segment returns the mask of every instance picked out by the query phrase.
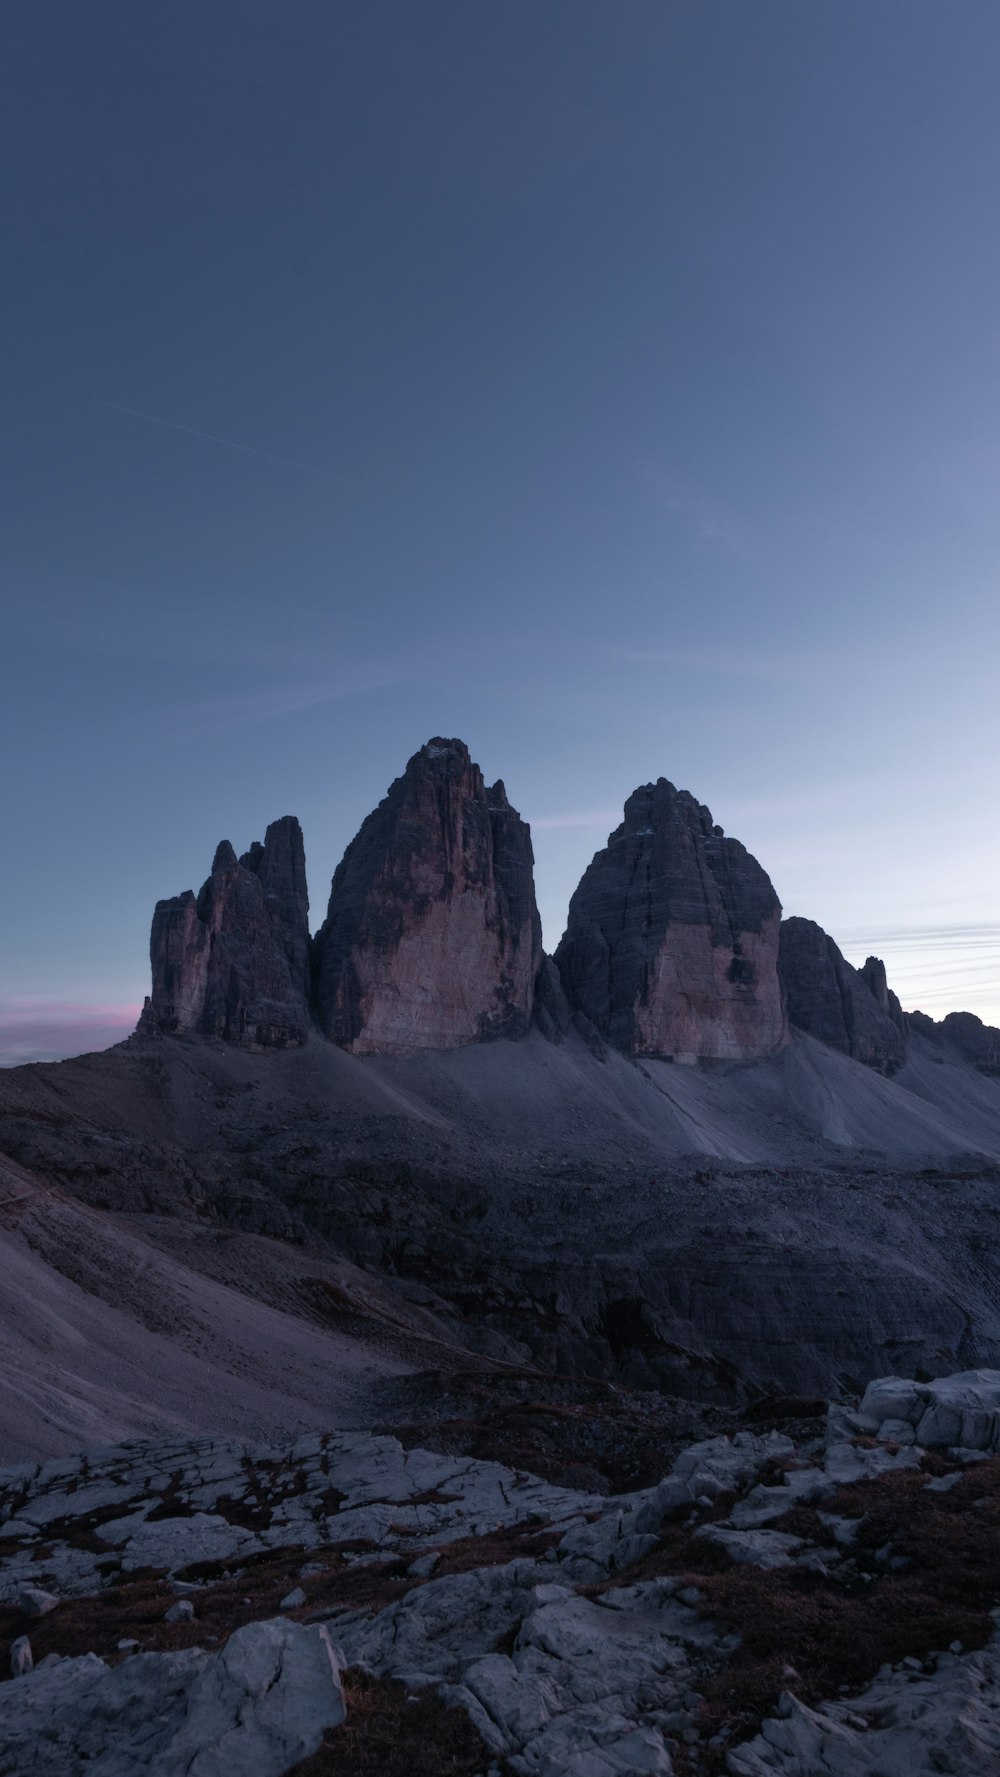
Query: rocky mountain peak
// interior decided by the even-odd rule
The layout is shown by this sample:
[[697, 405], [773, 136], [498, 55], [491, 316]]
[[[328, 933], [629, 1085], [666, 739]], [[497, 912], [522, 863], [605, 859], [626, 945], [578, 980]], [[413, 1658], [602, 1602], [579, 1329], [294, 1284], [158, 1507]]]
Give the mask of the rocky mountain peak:
[[303, 838], [297, 819], [288, 816], [269, 827], [263, 844], [256, 842], [240, 860], [228, 840], [218, 845], [210, 874], [196, 898], [192, 891], [156, 903], [150, 941], [152, 989], [139, 1025], [146, 1032], [199, 1032], [251, 1047], [284, 1047], [304, 1042], [309, 1026], [309, 933]]
[[222, 840], [217, 847], [211, 869], [212, 875], [236, 866], [238, 861], [234, 848], [228, 840]]
[[535, 901], [530, 830], [509, 803], [502, 781], [488, 788], [463, 741], [435, 737], [416, 753], [349, 846], [333, 880], [328, 915], [314, 945], [315, 1002], [320, 1026], [329, 1038], [357, 1052], [397, 1052], [425, 1048], [445, 1049], [493, 1037], [524, 1035], [530, 1022], [535, 977], [541, 960], [540, 927]]
[[898, 1000], [888, 989], [884, 966], [878, 958], [869, 958], [861, 972], [848, 963], [832, 938], [815, 922], [795, 916], [781, 922], [779, 968], [791, 1024], [886, 1075], [895, 1072], [905, 1058], [905, 1026]]
[[862, 979], [875, 999], [881, 1011], [887, 1016], [900, 1032], [905, 1034], [905, 1017], [898, 997], [888, 986], [886, 966], [882, 959], [869, 955], [859, 972]]
[[746, 1059], [771, 1052], [786, 1042], [787, 1032], [776, 965], [781, 908], [766, 872], [738, 841], [726, 838], [706, 807], [662, 777], [637, 789], [626, 802], [623, 821], [592, 861], [571, 901], [567, 929], [555, 956], [569, 1002], [614, 1046], [629, 1053], [668, 1056], [678, 1059]]

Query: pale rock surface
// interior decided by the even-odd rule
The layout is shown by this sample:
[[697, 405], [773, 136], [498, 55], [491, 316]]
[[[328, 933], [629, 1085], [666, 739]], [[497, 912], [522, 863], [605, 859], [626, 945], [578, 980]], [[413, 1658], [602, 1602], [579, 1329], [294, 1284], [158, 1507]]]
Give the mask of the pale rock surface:
[[785, 1044], [788, 1034], [777, 968], [780, 905], [766, 873], [738, 841], [725, 837], [706, 808], [662, 778], [635, 791], [625, 805], [624, 820], [589, 866], [571, 900], [567, 928], [555, 956], [568, 1001], [613, 1047], [635, 1055], [661, 1056], [684, 1062], [705, 1059], [747, 1060], [773, 1053]]
[[150, 940], [152, 987], [138, 1027], [141, 1034], [197, 1032], [243, 1046], [274, 1049], [302, 1044], [309, 1030], [309, 927], [303, 839], [297, 819], [286, 817], [269, 825], [263, 844], [257, 842], [239, 860], [228, 841], [218, 846], [210, 875], [196, 898], [192, 891], [156, 904]]
[[910, 1439], [925, 1447], [952, 1447], [993, 1453], [1000, 1450], [1000, 1370], [978, 1369], [923, 1383], [896, 1377], [881, 1378], [869, 1384], [860, 1404], [860, 1416], [878, 1425], [881, 1436], [887, 1423], [898, 1422], [910, 1430]]
[[216, 1654], [193, 1649], [169, 1653], [135, 1655], [113, 1669], [95, 1655], [59, 1660], [12, 1682], [5, 1692], [0, 1728], [0, 1777], [128, 1777], [230, 1777], [239, 1770], [257, 1777], [282, 1777], [292, 1764], [316, 1751], [325, 1733], [344, 1721], [345, 1709], [336, 1654], [325, 1628], [274, 1619], [245, 1625]]
[[[404, 1556], [411, 1588], [382, 1609], [325, 1605], [313, 1614], [347, 1663], [419, 1688], [430, 1685], [467, 1710], [493, 1756], [507, 1758], [516, 1777], [668, 1777], [675, 1745], [698, 1735], [701, 1675], [722, 1670], [737, 1641], [704, 1614], [701, 1593], [679, 1574], [608, 1585], [609, 1578], [654, 1546], [672, 1520], [696, 1531], [703, 1502], [734, 1496], [730, 1514], [697, 1530], [723, 1547], [736, 1563], [854, 1569], [857, 1523], [822, 1509], [816, 1544], [769, 1527], [795, 1502], [825, 1503], [842, 1480], [871, 1479], [921, 1460], [922, 1447], [873, 1442], [873, 1429], [909, 1414], [988, 1412], [998, 1373], [976, 1373], [923, 1386], [892, 1377], [873, 1385], [860, 1409], [832, 1407], [826, 1445], [814, 1437], [801, 1447], [782, 1433], [707, 1438], [683, 1450], [663, 1482], [635, 1494], [608, 1499], [559, 1488], [497, 1464], [403, 1448], [391, 1437], [340, 1433], [307, 1436], [282, 1447], [244, 1448], [209, 1439], [138, 1443], [0, 1473], [4, 1536], [3, 1598], [58, 1572], [64, 1596], [112, 1585], [140, 1554], [152, 1566], [198, 1558], [206, 1525], [246, 1538], [236, 1554], [285, 1546], [336, 1549], [364, 1535], [376, 1545], [366, 1554], [344, 1549], [347, 1562], [370, 1566]], [[276, 1622], [253, 1625], [265, 1640], [233, 1669], [239, 1636], [220, 1654], [135, 1655], [113, 1673], [99, 1659], [49, 1661], [12, 1684], [0, 1737], [0, 1777], [30, 1768], [42, 1777], [83, 1777], [78, 1752], [96, 1777], [125, 1777], [125, 1772], [221, 1777], [225, 1764], [198, 1763], [234, 1710], [245, 1733], [279, 1733], [255, 1702], [233, 1705], [233, 1695], [257, 1695], [246, 1671], [274, 1675]], [[809, 1711], [792, 1699], [751, 1746], [732, 1753], [734, 1777], [861, 1772], [900, 1777], [925, 1717], [938, 1764], [913, 1764], [913, 1772], [986, 1772], [979, 1743], [993, 1751], [979, 1703], [994, 1670], [985, 1656], [940, 1655], [933, 1680], [916, 1671], [882, 1676], [862, 1699]], [[434, 1577], [450, 1543], [518, 1524], [546, 1530], [554, 1542], [547, 1552]], [[109, 1555], [68, 1548], [82, 1522]], [[272, 1770], [225, 1741], [231, 1769]], [[44, 1719], [55, 1736], [42, 1746], [42, 1763], [23, 1763]], [[130, 1738], [112, 1737], [112, 1718], [129, 1710]], [[175, 1515], [160, 1521], [151, 1508], [167, 1494]], [[281, 1713], [280, 1731], [302, 1719], [297, 1703]], [[962, 1729], [946, 1730], [947, 1711], [963, 1709]], [[253, 1534], [238, 1527], [250, 1507], [260, 1522]], [[879, 1756], [859, 1763], [870, 1736]], [[43, 1714], [16, 1698], [34, 1695]]]
[[10, 1655], [10, 1669], [13, 1679], [23, 1676], [33, 1671], [33, 1656], [29, 1638], [24, 1635], [15, 1639], [11, 1646]]
[[810, 1709], [788, 1693], [782, 1700], [782, 1714], [765, 1722], [759, 1736], [729, 1753], [727, 1764], [731, 1777], [848, 1777], [993, 1777], [1000, 1768], [1000, 1638], [995, 1637], [985, 1650], [962, 1659], [939, 1659], [937, 1670], [929, 1674], [898, 1670], [880, 1677], [860, 1696]]
[[[285, 1446], [246, 1448], [209, 1439], [138, 1442], [87, 1453], [87, 1485], [74, 1487], [82, 1469], [82, 1457], [0, 1470], [0, 1515], [7, 1552], [0, 1571], [0, 1599], [13, 1602], [27, 1585], [54, 1584], [62, 1596], [83, 1596], [106, 1582], [114, 1559], [119, 1576], [147, 1568], [179, 1572], [198, 1562], [236, 1562], [270, 1547], [332, 1547], [369, 1538], [382, 1550], [417, 1555], [430, 1542], [440, 1544], [534, 1519], [567, 1527], [608, 1503], [603, 1497], [553, 1486], [536, 1476], [495, 1463], [405, 1448], [393, 1437], [349, 1433], [312, 1434]], [[70, 1547], [61, 1537], [96, 1515], [101, 1552]], [[260, 1507], [265, 1527], [249, 1532], [240, 1521], [247, 1503]], [[169, 1486], [174, 1515], [149, 1519], [147, 1513]], [[104, 1515], [130, 1504], [134, 1509], [109, 1518]], [[336, 1509], [327, 1504], [332, 1489], [338, 1500]]]
[[444, 1050], [489, 1039], [524, 1036], [530, 1025], [535, 979], [542, 961], [540, 924], [535, 901], [530, 831], [508, 801], [502, 781], [488, 787], [461, 740], [436, 738], [416, 753], [352, 842], [334, 876], [327, 918], [315, 941], [316, 1000], [319, 1023], [327, 1037], [357, 1054], [396, 1054], [425, 1049]]

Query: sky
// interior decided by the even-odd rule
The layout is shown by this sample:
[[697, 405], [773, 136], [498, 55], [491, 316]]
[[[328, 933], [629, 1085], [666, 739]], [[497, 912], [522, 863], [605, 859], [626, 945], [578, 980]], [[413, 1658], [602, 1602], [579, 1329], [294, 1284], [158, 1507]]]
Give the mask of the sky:
[[0, 294], [0, 819], [0, 1060], [44, 1059], [117, 1040], [148, 989], [148, 924], [155, 899], [201, 885], [222, 836], [242, 850], [285, 812], [304, 823], [314, 926], [344, 847], [411, 754], [432, 735], [459, 736], [532, 824], [545, 944], [556, 946], [572, 889], [635, 786], [661, 775], [690, 790], [764, 863], [788, 912], [818, 919], [856, 963], [875, 950], [908, 1008], [972, 1010], [1000, 1024], [998, 645], [1000, 641], [1000, 10], [994, 0], [506, 0], [496, 6], [460, 0], [170, 0], [8, 0], [0, 91], [4, 273]]

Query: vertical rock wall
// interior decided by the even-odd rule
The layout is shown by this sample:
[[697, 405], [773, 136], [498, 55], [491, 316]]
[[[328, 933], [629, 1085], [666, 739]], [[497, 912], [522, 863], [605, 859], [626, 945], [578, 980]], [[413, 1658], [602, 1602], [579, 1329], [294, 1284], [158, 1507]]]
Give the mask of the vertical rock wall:
[[239, 860], [228, 841], [218, 846], [210, 875], [196, 898], [192, 891], [156, 904], [150, 942], [152, 989], [139, 1025], [146, 1032], [198, 1032], [253, 1047], [284, 1047], [303, 1043], [309, 1030], [309, 937], [304, 848], [299, 821], [289, 816], [270, 825], [263, 844], [257, 843]]
[[780, 906], [767, 874], [739, 842], [725, 837], [706, 808], [662, 778], [637, 790], [625, 805], [624, 821], [591, 863], [571, 901], [567, 930], [555, 956], [569, 1002], [614, 1046], [628, 1053], [672, 1057], [677, 1060], [720, 1059], [744, 1060], [771, 1053], [788, 1039], [777, 967]]
[[851, 967], [832, 938], [814, 921], [793, 917], [781, 922], [779, 966], [789, 1018], [800, 1029], [881, 1072], [891, 1075], [901, 1064], [905, 1055], [905, 1030], [898, 1000], [887, 988], [884, 965], [876, 958], [869, 958], [861, 972]]
[[422, 1049], [446, 1049], [491, 1038], [522, 1036], [530, 1026], [535, 978], [541, 961], [540, 926], [535, 902], [530, 832], [508, 801], [502, 781], [488, 788], [462, 741], [438, 738], [424, 745], [361, 828], [334, 876], [327, 918], [314, 943], [315, 1012], [324, 1035], [356, 1053], [396, 1053]]

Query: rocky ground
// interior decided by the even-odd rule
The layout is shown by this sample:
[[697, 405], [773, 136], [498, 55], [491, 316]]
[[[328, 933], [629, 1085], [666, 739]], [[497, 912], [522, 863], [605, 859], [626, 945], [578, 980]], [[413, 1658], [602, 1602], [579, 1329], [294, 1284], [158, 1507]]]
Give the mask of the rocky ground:
[[[0, 1473], [0, 1631], [12, 1659], [0, 1717], [0, 1773], [7, 1777], [219, 1776], [238, 1768], [266, 1777], [355, 1773], [424, 1777], [618, 1777], [730, 1772], [732, 1777], [950, 1773], [987, 1777], [1000, 1759], [1000, 1372], [977, 1372], [926, 1385], [893, 1378], [871, 1385], [857, 1407], [785, 1402], [779, 1422], [714, 1432], [667, 1451], [656, 1484], [608, 1494], [608, 1473], [594, 1464], [594, 1487], [571, 1487], [483, 1457], [410, 1447], [389, 1434], [328, 1433], [261, 1448], [207, 1438], [137, 1441]], [[505, 1402], [492, 1401], [478, 1422], [485, 1436]]]
[[[993, 1260], [1000, 1139], [999, 1083], [917, 1050], [892, 1081], [807, 1038], [766, 1063], [696, 1069], [592, 1055], [577, 1036], [558, 1046], [539, 1037], [417, 1058], [355, 1057], [324, 1043], [265, 1057], [201, 1039], [142, 1039], [101, 1056], [0, 1073], [0, 1291], [14, 1353], [0, 1377], [1, 1458], [63, 1450], [152, 1430], [205, 1430], [260, 1440], [318, 1425], [369, 1425], [384, 1412], [370, 1386], [405, 1372], [480, 1370], [605, 1383], [735, 1410], [772, 1394], [838, 1395], [889, 1369], [931, 1375], [1000, 1361], [1000, 1297]], [[957, 1117], [968, 1133], [964, 1153], [947, 1146]], [[127, 1353], [125, 1380], [111, 1374], [110, 1347]], [[78, 1340], [59, 1336], [70, 1298]]]

